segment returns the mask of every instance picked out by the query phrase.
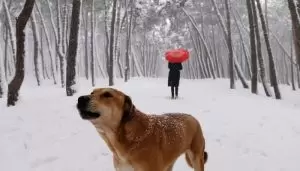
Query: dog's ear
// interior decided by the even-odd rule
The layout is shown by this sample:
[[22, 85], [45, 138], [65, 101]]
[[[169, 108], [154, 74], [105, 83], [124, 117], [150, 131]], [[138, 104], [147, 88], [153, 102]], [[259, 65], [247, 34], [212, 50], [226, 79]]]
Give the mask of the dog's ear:
[[124, 99], [123, 110], [123, 115], [121, 121], [121, 123], [125, 123], [131, 120], [133, 116], [134, 108], [135, 108], [130, 97], [126, 95], [125, 95]]

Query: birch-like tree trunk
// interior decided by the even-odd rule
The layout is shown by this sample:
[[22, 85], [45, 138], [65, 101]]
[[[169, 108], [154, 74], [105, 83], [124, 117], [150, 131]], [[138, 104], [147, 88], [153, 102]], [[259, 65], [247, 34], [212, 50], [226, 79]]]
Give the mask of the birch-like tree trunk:
[[75, 87], [74, 87], [76, 84], [75, 75], [76, 77], [76, 63], [78, 44], [78, 36], [80, 21], [80, 14], [81, 4], [81, 0], [73, 0], [72, 11], [71, 23], [71, 27], [69, 39], [68, 55], [67, 60], [67, 68], [66, 87], [66, 92], [67, 96], [73, 96], [76, 91]]
[[[212, 3], [215, 10], [216, 15], [219, 21], [219, 23], [222, 29], [224, 37], [226, 48], [227, 46], [228, 51], [229, 51], [229, 47], [227, 43], [228, 38], [227, 37], [228, 32], [226, 28], [222, 17], [218, 8], [217, 7], [215, 0], [211, 0]], [[234, 58], [234, 66], [238, 76], [240, 79], [244, 88], [249, 88], [248, 83], [246, 81], [245, 76], [244, 76], [239, 64], [237, 61], [235, 55]]]
[[45, 20], [42, 14], [39, 6], [38, 3], [34, 3], [36, 4], [36, 8], [41, 20], [43, 29], [45, 34], [46, 41], [48, 48], [47, 47], [50, 59], [50, 63], [51, 73], [54, 83], [55, 84], [57, 84], [55, 73], [54, 59], [53, 58], [51, 50], [51, 46], [49, 34], [47, 28], [45, 24]]
[[13, 28], [11, 19], [9, 10], [7, 6], [6, 0], [3, 0], [3, 5], [5, 13], [6, 20], [8, 28], [10, 40], [12, 51], [12, 55], [14, 63], [16, 62], [16, 41], [15, 36], [13, 32]]
[[[84, 58], [85, 72], [85, 76], [88, 81], [89, 77], [89, 62], [88, 47], [89, 49], [88, 42], [89, 42], [88, 39], [88, 20], [89, 22], [88, 15], [88, 11], [84, 10], [83, 9], [82, 15], [83, 13], [83, 17], [82, 17], [84, 21], [83, 20], [84, 24], [83, 23], [84, 27], [84, 31], [85, 49], [84, 48], [85, 52]], [[88, 0], [83, 1], [85, 2], [85, 6], [87, 9]], [[92, 68], [91, 66], [91, 70], [93, 70]]]
[[266, 25], [265, 20], [262, 9], [261, 5], [259, 0], [256, 0], [256, 3], [258, 11], [260, 18], [261, 23], [264, 35], [267, 51], [269, 58], [270, 75], [271, 83], [273, 86], [276, 99], [281, 99], [281, 94], [279, 88], [277, 77], [276, 68], [272, 51], [269, 39], [268, 31]]
[[95, 65], [94, 48], [94, 32], [95, 28], [94, 28], [95, 26], [94, 21], [95, 23], [94, 10], [94, 0], [92, 0], [91, 5], [91, 22], [90, 20], [91, 28], [91, 45], [90, 49], [91, 61], [91, 70], [92, 84], [93, 88], [95, 85]]
[[38, 32], [36, 24], [36, 21], [34, 12], [33, 12], [30, 18], [32, 29], [33, 34], [34, 48], [34, 66], [35, 74], [38, 87], [39, 86], [41, 85], [40, 73], [38, 59], [39, 48], [38, 35], [39, 35]]
[[9, 32], [7, 24], [8, 25], [6, 22], [5, 27], [5, 45], [4, 49], [5, 47], [4, 52], [4, 68], [5, 76], [6, 80], [8, 80], [8, 76], [10, 76], [9, 70], [10, 72], [8, 61], [8, 50]]
[[24, 78], [24, 71], [25, 45], [25, 35], [24, 30], [32, 12], [35, 0], [26, 0], [23, 8], [16, 22], [16, 34], [17, 44], [16, 65], [16, 70], [15, 75], [13, 79], [9, 84], [8, 87], [8, 91], [7, 106], [15, 106], [15, 105], [18, 100], [19, 95], [19, 91], [23, 82]]
[[[129, 57], [131, 46], [131, 39], [132, 29], [131, 31], [132, 25], [133, 8], [133, 2], [134, 4], [133, 0], [131, 0], [130, 3], [131, 4], [130, 11], [130, 15], [127, 15], [127, 27], [126, 40], [126, 44], [125, 61], [124, 78], [125, 80], [123, 81], [127, 82], [129, 80], [130, 74], [130, 61]], [[128, 17], [129, 16], [131, 17]]]

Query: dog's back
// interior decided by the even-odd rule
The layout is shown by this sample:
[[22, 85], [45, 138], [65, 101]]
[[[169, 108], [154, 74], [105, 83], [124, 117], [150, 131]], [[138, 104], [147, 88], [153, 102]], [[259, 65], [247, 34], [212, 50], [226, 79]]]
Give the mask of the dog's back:
[[199, 165], [199, 169], [203, 167], [207, 159], [207, 154], [204, 150], [205, 146], [205, 142], [201, 128], [199, 122], [192, 116], [188, 114], [178, 113], [169, 113], [161, 115], [144, 115], [144, 116], [150, 124], [149, 131], [148, 137], [143, 140], [149, 142], [140, 144], [139, 149], [147, 149], [147, 154], [153, 156], [149, 158], [146, 156], [148, 163], [161, 163], [157, 165], [167, 165], [170, 170], [178, 157], [182, 154], [186, 153], [186, 157], [188, 164], [192, 167], [195, 163], [195, 166]]

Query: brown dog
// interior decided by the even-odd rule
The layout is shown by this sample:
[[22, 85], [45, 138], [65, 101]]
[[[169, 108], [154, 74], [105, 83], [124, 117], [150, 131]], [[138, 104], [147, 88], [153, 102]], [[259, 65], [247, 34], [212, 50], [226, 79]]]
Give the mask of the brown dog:
[[205, 140], [199, 123], [193, 116], [186, 114], [175, 114], [153, 115], [147, 115], [136, 109], [129, 96], [115, 89], [109, 88], [100, 88], [95, 90], [89, 95], [79, 97], [77, 107], [82, 118], [89, 121], [93, 124], [112, 152], [114, 157], [114, 166], [117, 171], [171, 171], [174, 163], [181, 154], [185, 153], [187, 162], [196, 171], [204, 171], [204, 165], [207, 160], [208, 156], [205, 150]]

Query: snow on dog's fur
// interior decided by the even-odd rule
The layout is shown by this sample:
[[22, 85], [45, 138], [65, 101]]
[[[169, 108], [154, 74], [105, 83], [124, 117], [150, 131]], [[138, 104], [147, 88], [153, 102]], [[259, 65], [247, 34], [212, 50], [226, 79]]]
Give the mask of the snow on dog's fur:
[[91, 122], [95, 127], [100, 135], [106, 143], [113, 154], [114, 166], [116, 170], [153, 171], [171, 171], [176, 160], [181, 154], [185, 153], [187, 162], [195, 171], [204, 171], [204, 165], [207, 160], [208, 155], [205, 151], [205, 141], [201, 127], [198, 121], [192, 116], [187, 114], [173, 113], [158, 115], [147, 115], [137, 109], [129, 96], [118, 90], [110, 88], [100, 88], [94, 90], [91, 94], [79, 97], [77, 107], [82, 118]]

